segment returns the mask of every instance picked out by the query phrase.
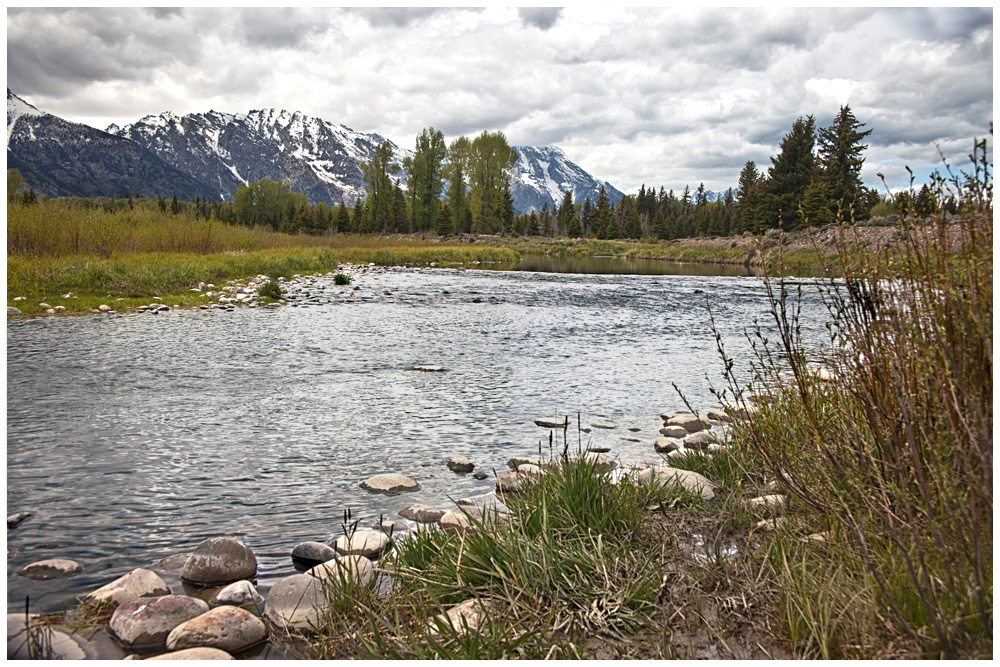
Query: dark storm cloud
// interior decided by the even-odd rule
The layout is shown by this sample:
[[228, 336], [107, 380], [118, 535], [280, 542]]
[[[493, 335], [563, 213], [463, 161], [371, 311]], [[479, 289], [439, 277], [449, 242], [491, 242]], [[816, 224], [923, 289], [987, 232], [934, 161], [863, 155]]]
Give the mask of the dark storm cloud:
[[248, 46], [255, 48], [268, 48], [273, 49], [298, 47], [311, 36], [325, 32], [329, 27], [325, 12], [306, 9], [288, 8], [273, 8], [269, 9], [249, 9], [241, 10], [235, 27], [241, 40]]
[[553, 8], [535, 7], [525, 8], [518, 8], [518, 13], [521, 19], [526, 25], [530, 25], [545, 31], [551, 28], [556, 22], [562, 11], [562, 8]]

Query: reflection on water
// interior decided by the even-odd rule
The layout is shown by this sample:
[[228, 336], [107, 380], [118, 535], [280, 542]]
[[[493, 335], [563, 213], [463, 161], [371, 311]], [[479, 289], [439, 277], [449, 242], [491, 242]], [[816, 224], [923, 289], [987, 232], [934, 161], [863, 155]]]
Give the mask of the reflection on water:
[[523, 255], [514, 269], [523, 271], [555, 273], [602, 274], [669, 275], [686, 276], [757, 276], [762, 275], [758, 268], [739, 265], [691, 263], [643, 259], [628, 259], [596, 256], [586, 257], [557, 257], [541, 255]]
[[[708, 302], [740, 370], [750, 348], [741, 333], [756, 318], [768, 322], [762, 281], [754, 277], [592, 274], [412, 269], [370, 273], [345, 289], [325, 279], [304, 289], [289, 307], [228, 312], [176, 311], [168, 314], [45, 318], [8, 322], [7, 512], [32, 511], [36, 515], [8, 534], [8, 605], [15, 611], [30, 592], [34, 608], [54, 609], [126, 572], [221, 534], [241, 535], [257, 552], [262, 586], [294, 571], [289, 552], [299, 541], [335, 539], [346, 508], [366, 527], [417, 501], [435, 505], [491, 490], [493, 482], [452, 473], [444, 464], [451, 455], [464, 454], [491, 476], [512, 456], [534, 455], [549, 433], [531, 423], [537, 417], [580, 412], [583, 423], [614, 421], [619, 428], [585, 434], [581, 445], [605, 446], [624, 461], [657, 462], [652, 443], [661, 424], [657, 414], [683, 405], [671, 383], [676, 383], [694, 405], [710, 406], [709, 378], [719, 384], [721, 371], [706, 307]], [[82, 562], [85, 572], [69, 579], [33, 583], [12, 574], [25, 564], [54, 556]], [[394, 498], [369, 494], [358, 487], [365, 478], [379, 472], [402, 472], [419, 481], [422, 490]], [[807, 290], [803, 336], [820, 341], [824, 312], [815, 295]], [[443, 366], [448, 372], [426, 373], [405, 370], [419, 365]]]

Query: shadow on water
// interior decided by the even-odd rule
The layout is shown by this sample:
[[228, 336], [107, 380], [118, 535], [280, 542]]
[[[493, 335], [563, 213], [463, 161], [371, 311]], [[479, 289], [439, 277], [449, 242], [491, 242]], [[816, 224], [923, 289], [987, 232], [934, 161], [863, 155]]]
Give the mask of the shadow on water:
[[511, 270], [546, 273], [628, 275], [724, 276], [745, 277], [763, 275], [759, 268], [740, 265], [722, 264], [690, 263], [648, 259], [629, 259], [607, 256], [573, 257], [564, 257], [540, 255], [524, 255], [516, 265], [496, 267]]

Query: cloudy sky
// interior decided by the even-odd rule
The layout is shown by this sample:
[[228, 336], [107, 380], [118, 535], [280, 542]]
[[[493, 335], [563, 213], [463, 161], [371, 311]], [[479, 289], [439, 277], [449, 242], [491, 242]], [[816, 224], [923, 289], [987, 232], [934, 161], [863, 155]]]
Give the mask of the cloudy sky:
[[718, 190], [734, 185], [747, 159], [765, 168], [797, 116], [812, 114], [826, 127], [844, 103], [872, 130], [863, 178], [874, 187], [881, 171], [894, 188], [907, 183], [906, 165], [923, 177], [939, 163], [938, 148], [961, 167], [975, 137], [987, 136], [993, 117], [993, 8], [867, 9], [588, 8], [374, 9], [7, 9], [7, 86], [41, 110], [100, 128], [168, 110], [181, 114], [210, 110], [240, 112], [269, 107], [297, 110], [361, 130], [378, 132], [408, 148], [423, 127], [440, 128], [448, 138], [502, 129], [512, 144], [557, 145], [586, 170], [630, 193], [643, 183], [680, 189], [688, 183]]

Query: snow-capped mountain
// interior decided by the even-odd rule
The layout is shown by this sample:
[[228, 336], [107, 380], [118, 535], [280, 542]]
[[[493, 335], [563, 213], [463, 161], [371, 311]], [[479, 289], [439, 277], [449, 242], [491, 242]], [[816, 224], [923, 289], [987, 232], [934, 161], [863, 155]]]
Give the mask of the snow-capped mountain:
[[560, 204], [566, 191], [571, 191], [574, 203], [588, 198], [595, 204], [602, 184], [610, 203], [614, 205], [625, 196], [608, 182], [602, 183], [567, 158], [563, 151], [553, 146], [536, 147], [528, 146], [513, 146], [518, 154], [512, 181], [512, 194], [516, 210], [520, 213], [540, 211], [546, 204], [549, 210]]
[[143, 197], [172, 196], [190, 200], [211, 194], [196, 179], [168, 165], [135, 143], [84, 125], [70, 122], [39, 110], [7, 89], [7, 167], [19, 169], [26, 184], [42, 194], [50, 196], [112, 196], [139, 195]]
[[[386, 140], [379, 135], [361, 133], [344, 126], [295, 112], [267, 109], [241, 114], [222, 113], [214, 111], [178, 116], [169, 112], [148, 116], [124, 127], [110, 126], [107, 131], [133, 141], [156, 154], [167, 163], [195, 177], [214, 191], [216, 198], [230, 199], [239, 185], [265, 178], [289, 183], [293, 191], [304, 193], [313, 202], [339, 203], [341, 199], [350, 204], [365, 191], [359, 164], [370, 159], [379, 145]], [[409, 152], [394, 146], [396, 161], [401, 161]]]

